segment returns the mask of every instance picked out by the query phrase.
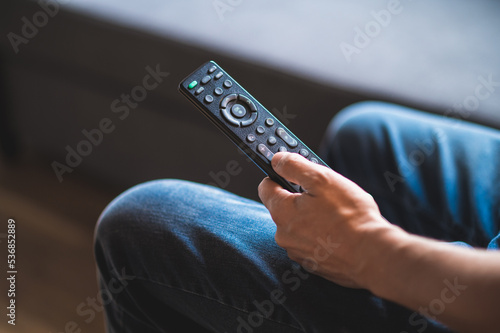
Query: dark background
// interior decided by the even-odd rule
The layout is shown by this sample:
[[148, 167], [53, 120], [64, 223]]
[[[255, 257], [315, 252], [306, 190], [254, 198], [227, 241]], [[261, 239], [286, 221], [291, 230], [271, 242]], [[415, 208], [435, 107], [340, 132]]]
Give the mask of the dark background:
[[[264, 174], [248, 160], [177, 91], [177, 84], [207, 59], [216, 61], [315, 151], [329, 120], [345, 106], [362, 100], [383, 100], [494, 127], [500, 127], [500, 87], [494, 86], [488, 97], [471, 106], [481, 78], [500, 83], [499, 45], [500, 5], [495, 1], [398, 1], [399, 13], [383, 18], [395, 1], [161, 1], [157, 0], [137, 1], [45, 1], [5, 0], [0, 3], [0, 144], [2, 149], [0, 175], [0, 245], [4, 254], [8, 218], [14, 218], [18, 226], [18, 325], [14, 328], [1, 323], [2, 331], [17, 332], [63, 332], [67, 323], [75, 322], [83, 332], [103, 332], [102, 313], [96, 309], [93, 320], [77, 313], [77, 307], [98, 295], [92, 251], [93, 229], [100, 213], [112, 198], [133, 185], [157, 178], [180, 178], [205, 183], [214, 183], [213, 175], [222, 176], [229, 162], [236, 161], [242, 170], [222, 184], [227, 190], [258, 200], [256, 188]], [[65, 163], [67, 145], [75, 149], [84, 137], [82, 130], [92, 131], [107, 117], [115, 126], [70, 173], [63, 173], [62, 183], [53, 170], [53, 162]], [[148, 66], [157, 67], [170, 74], [122, 121], [112, 110], [112, 102], [142, 84]], [[371, 34], [349, 59], [342, 51], [342, 45], [363, 41], [358, 31]], [[27, 19], [32, 24], [37, 17], [40, 25], [29, 39], [22, 34]], [[12, 43], [13, 34], [26, 39], [16, 50]]]

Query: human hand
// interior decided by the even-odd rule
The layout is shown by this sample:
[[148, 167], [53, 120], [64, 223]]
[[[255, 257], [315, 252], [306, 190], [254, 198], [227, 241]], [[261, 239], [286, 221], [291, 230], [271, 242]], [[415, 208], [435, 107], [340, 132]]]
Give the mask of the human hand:
[[272, 161], [273, 170], [289, 181], [300, 185], [307, 192], [299, 193], [291, 193], [267, 177], [259, 184], [259, 197], [270, 212], [277, 227], [275, 238], [277, 244], [287, 250], [289, 257], [310, 271], [343, 286], [357, 288], [368, 288], [369, 271], [374, 268], [372, 264], [378, 249], [371, 247], [376, 243], [372, 241], [380, 235], [386, 235], [389, 230], [399, 229], [386, 221], [381, 215], [377, 205], [371, 196], [354, 183], [334, 171], [323, 166], [312, 163], [298, 154], [290, 153], [276, 153]]

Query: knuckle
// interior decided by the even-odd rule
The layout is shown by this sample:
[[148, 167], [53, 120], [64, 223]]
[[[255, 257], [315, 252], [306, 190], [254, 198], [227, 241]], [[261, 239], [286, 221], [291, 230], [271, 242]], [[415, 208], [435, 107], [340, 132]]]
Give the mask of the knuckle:
[[295, 153], [288, 153], [284, 155], [279, 164], [282, 166], [287, 165], [294, 165], [300, 162], [301, 157], [299, 154]]
[[330, 180], [327, 170], [321, 170], [314, 169], [314, 170], [310, 172], [309, 177], [310, 181], [313, 185], [328, 184]]
[[263, 179], [259, 184], [257, 189], [258, 189], [259, 196], [261, 193], [262, 195], [263, 190], [264, 192], [264, 187], [265, 179]]
[[374, 198], [371, 194], [367, 192], [363, 192], [362, 194], [362, 198], [365, 202], [367, 204], [372, 206], [377, 204]]

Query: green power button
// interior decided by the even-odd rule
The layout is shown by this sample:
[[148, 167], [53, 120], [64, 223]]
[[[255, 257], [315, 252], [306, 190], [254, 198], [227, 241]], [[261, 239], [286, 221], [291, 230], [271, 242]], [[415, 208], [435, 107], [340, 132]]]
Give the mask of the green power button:
[[198, 82], [196, 81], [194, 81], [192, 82], [188, 85], [189, 90], [190, 89], [192, 89], [197, 86]]

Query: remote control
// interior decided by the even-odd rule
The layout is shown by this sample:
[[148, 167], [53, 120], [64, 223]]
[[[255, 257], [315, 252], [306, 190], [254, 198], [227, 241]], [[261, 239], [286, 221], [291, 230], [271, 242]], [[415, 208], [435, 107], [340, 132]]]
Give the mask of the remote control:
[[272, 168], [271, 163], [272, 158], [276, 152], [292, 152], [300, 154], [311, 161], [328, 167], [321, 159], [304, 144], [271, 113], [264, 107], [217, 64], [213, 61], [209, 61], [185, 78], [179, 85], [180, 92], [185, 96], [259, 167], [266, 174], [274, 181], [291, 192], [302, 192], [301, 188], [278, 175]]

